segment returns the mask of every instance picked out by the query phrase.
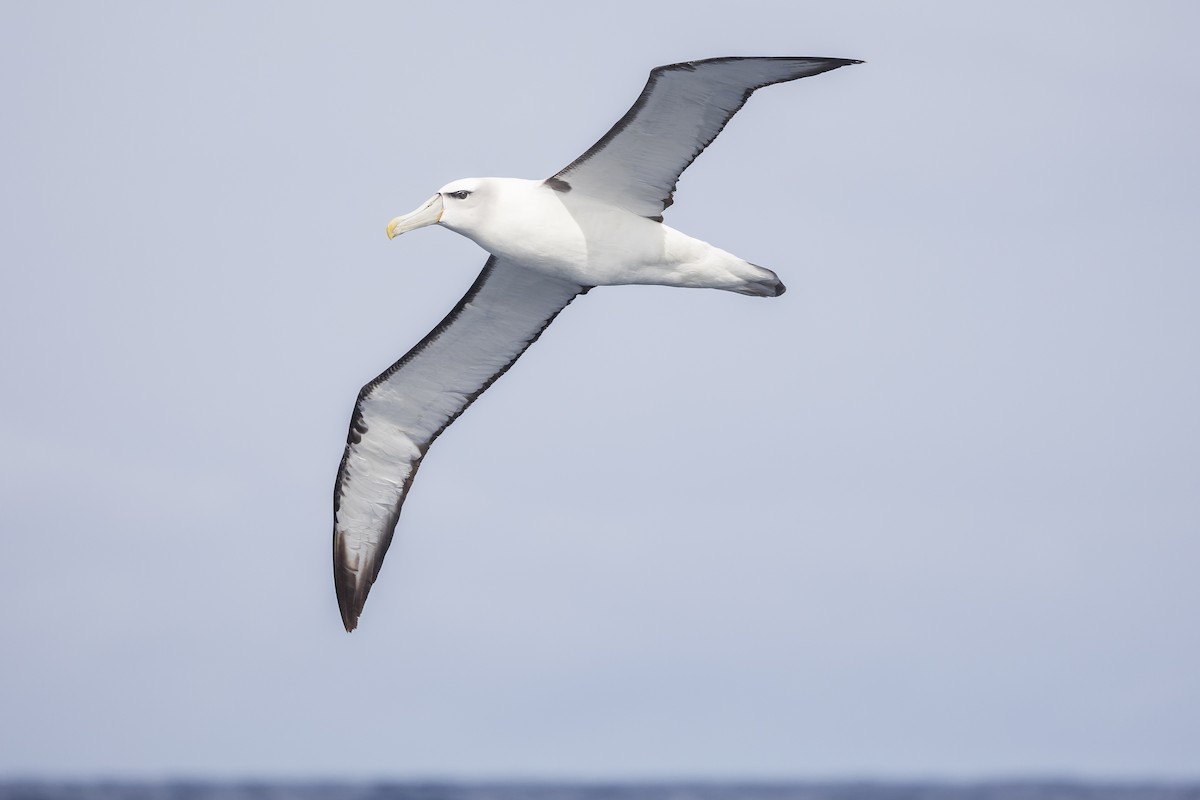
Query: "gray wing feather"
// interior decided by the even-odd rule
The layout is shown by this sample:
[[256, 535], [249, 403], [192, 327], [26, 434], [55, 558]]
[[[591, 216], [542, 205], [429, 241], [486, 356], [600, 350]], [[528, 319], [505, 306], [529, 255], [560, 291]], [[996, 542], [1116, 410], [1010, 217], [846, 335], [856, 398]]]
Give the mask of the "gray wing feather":
[[354, 629], [393, 536], [401, 508], [424, 454], [435, 439], [534, 342], [560, 311], [586, 287], [559, 281], [492, 255], [468, 293], [435, 329], [394, 365], [364, 387], [358, 396], [335, 486], [333, 550], [335, 588], [346, 631]]
[[648, 82], [633, 106], [593, 147], [550, 179], [551, 184], [576, 190], [649, 218], [659, 218], [671, 202], [678, 178], [690, 163], [710, 144], [756, 89], [821, 73], [860, 61], [850, 59], [799, 57], [731, 57], [688, 62], [658, 67], [651, 71]]

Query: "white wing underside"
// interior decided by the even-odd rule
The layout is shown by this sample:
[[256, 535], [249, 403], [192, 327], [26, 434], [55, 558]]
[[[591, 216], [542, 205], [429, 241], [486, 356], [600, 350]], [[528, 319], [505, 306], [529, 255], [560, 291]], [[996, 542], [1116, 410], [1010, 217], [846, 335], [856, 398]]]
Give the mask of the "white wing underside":
[[585, 153], [551, 179], [566, 182], [573, 189], [645, 217], [659, 218], [672, 201], [672, 195], [681, 172], [710, 144], [756, 89], [825, 72], [859, 61], [833, 58], [763, 58], [720, 58], [669, 65], [652, 69], [648, 82], [636, 102], [611, 130]]
[[569, 302], [586, 288], [560, 281], [493, 256], [489, 259], [475, 283], [451, 313], [410, 352], [360, 391], [335, 487], [334, 556], [335, 585], [346, 630], [353, 629], [388, 548], [405, 498], [422, 458], [433, 440], [515, 361]]

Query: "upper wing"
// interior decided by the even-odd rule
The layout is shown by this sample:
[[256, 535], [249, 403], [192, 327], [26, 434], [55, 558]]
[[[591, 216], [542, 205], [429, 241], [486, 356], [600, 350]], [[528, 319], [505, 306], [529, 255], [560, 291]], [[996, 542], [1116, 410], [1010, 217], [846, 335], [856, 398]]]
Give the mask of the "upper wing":
[[335, 484], [333, 552], [335, 587], [346, 631], [353, 630], [390, 543], [404, 499], [422, 459], [433, 440], [487, 388], [504, 373], [553, 320], [586, 287], [559, 281], [492, 255], [470, 290], [444, 320], [407, 354], [360, 391], [351, 421], [346, 447]]
[[726, 57], [655, 67], [642, 93], [625, 115], [589, 150], [549, 180], [566, 182], [573, 189], [646, 217], [657, 218], [670, 205], [678, 177], [712, 141], [757, 88], [817, 74], [861, 61], [848, 59], [797, 57]]

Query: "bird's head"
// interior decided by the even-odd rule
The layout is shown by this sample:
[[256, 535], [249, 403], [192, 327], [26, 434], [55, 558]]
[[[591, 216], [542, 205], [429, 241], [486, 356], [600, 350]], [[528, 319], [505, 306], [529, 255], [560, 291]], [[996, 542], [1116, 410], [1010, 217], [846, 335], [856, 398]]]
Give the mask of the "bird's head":
[[411, 213], [391, 219], [387, 227], [388, 238], [393, 238], [403, 233], [433, 224], [439, 224], [459, 232], [469, 232], [481, 222], [490, 188], [489, 179], [472, 178], [458, 180], [444, 186], [432, 197]]

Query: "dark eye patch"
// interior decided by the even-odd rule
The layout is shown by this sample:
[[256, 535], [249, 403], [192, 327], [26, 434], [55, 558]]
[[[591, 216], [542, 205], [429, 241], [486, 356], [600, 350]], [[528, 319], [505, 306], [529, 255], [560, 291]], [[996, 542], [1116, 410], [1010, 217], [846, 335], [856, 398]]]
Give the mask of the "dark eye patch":
[[472, 193], [466, 190], [460, 190], [448, 193], [448, 196], [461, 200], [464, 199]]

